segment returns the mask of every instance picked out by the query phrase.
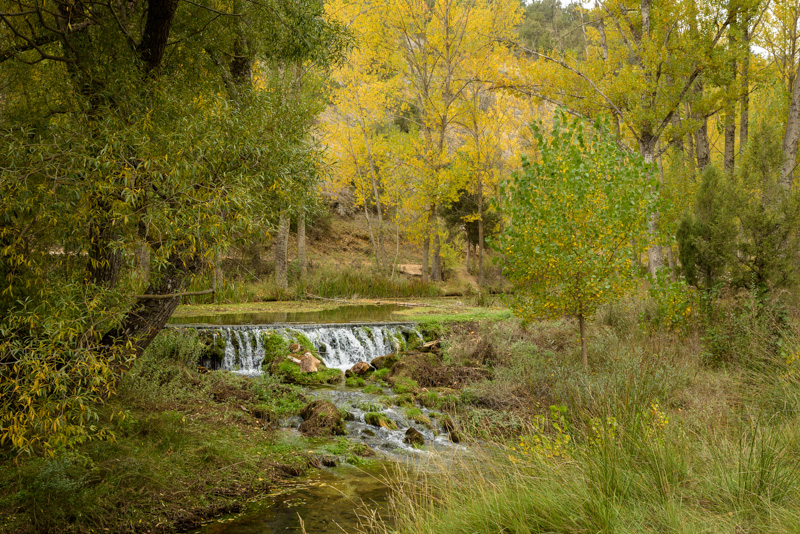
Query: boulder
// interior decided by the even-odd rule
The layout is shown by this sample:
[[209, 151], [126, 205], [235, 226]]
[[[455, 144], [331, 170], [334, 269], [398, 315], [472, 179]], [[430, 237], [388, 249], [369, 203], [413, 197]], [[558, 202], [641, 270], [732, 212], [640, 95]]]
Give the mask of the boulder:
[[407, 444], [416, 447], [422, 446], [425, 444], [425, 440], [423, 434], [413, 427], [409, 427], [407, 430], [403, 441]]
[[313, 436], [343, 435], [346, 433], [344, 420], [342, 415], [333, 403], [329, 401], [319, 400], [312, 402], [304, 407], [300, 414], [304, 421], [299, 428], [300, 432], [306, 435]]
[[305, 373], [318, 372], [321, 361], [315, 357], [309, 352], [306, 352], [300, 360], [300, 367], [301, 372]]
[[375, 358], [370, 362], [372, 366], [376, 369], [391, 368], [399, 359], [397, 353], [393, 353]]
[[419, 349], [420, 352], [426, 353], [430, 352], [437, 353], [441, 351], [441, 340], [437, 339], [423, 344]]
[[440, 420], [442, 427], [448, 435], [449, 439], [454, 443], [460, 443], [460, 435], [454, 422], [450, 416], [443, 416]]
[[291, 343], [288, 348], [289, 352], [292, 353], [299, 353], [301, 350], [301, 346], [297, 343]]
[[374, 426], [381, 427], [385, 428], [389, 430], [397, 430], [397, 425], [390, 419], [385, 415], [381, 413], [375, 412], [371, 412], [364, 415], [364, 421], [368, 424]]
[[349, 378], [353, 376], [362, 376], [366, 374], [372, 370], [372, 366], [368, 363], [364, 361], [360, 361], [353, 365], [349, 370], [345, 372], [345, 376]]

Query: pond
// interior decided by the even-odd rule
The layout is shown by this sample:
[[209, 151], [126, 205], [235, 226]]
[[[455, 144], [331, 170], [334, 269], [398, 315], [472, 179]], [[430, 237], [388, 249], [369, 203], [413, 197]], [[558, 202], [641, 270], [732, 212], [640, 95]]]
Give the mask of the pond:
[[382, 304], [378, 305], [346, 305], [325, 310], [311, 311], [276, 312], [223, 313], [211, 315], [202, 315], [175, 317], [170, 319], [169, 324], [239, 325], [270, 324], [279, 323], [326, 324], [387, 322], [408, 320], [397, 312], [408, 308], [394, 304]]
[[378, 462], [367, 468], [346, 465], [317, 471], [295, 487], [285, 488], [261, 502], [252, 504], [244, 514], [213, 522], [194, 532], [198, 534], [241, 534], [304, 533], [303, 526], [308, 533], [353, 533], [359, 530], [360, 518], [375, 513], [385, 520], [389, 520], [388, 508], [389, 488], [385, 482], [386, 462]]

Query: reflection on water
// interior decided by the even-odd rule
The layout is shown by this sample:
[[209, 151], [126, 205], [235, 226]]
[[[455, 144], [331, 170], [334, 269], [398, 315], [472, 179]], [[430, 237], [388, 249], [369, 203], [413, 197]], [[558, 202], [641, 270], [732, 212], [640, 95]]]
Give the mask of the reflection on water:
[[192, 324], [235, 325], [285, 323], [300, 323], [304, 324], [315, 323], [329, 324], [334, 323], [359, 323], [401, 321], [405, 319], [396, 312], [405, 308], [394, 304], [384, 304], [380, 305], [347, 305], [326, 310], [316, 311], [281, 312], [229, 313], [223, 313], [212, 315], [202, 315], [171, 318], [169, 322], [173, 324]]
[[389, 489], [383, 482], [384, 464], [379, 464], [366, 470], [346, 465], [337, 468], [320, 470], [311, 475], [302, 485], [267, 498], [261, 503], [248, 508], [247, 512], [234, 518], [211, 523], [199, 530], [196, 534], [239, 534], [302, 533], [301, 518], [307, 533], [353, 533], [359, 530], [359, 515], [376, 513], [385, 520], [389, 519], [387, 512]]

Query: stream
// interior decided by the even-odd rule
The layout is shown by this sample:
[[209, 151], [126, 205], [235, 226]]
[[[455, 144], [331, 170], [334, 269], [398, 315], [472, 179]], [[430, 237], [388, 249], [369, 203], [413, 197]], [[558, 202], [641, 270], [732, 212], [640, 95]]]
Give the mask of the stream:
[[[393, 394], [389, 388], [366, 394], [362, 389], [335, 385], [307, 389], [308, 396], [315, 399], [328, 400], [349, 414], [346, 424], [347, 439], [365, 444], [379, 454], [366, 468], [342, 464], [336, 467], [319, 469], [293, 485], [279, 488], [260, 502], [250, 504], [243, 513], [212, 522], [198, 530], [194, 534], [317, 533], [358, 532], [359, 517], [375, 513], [388, 521], [387, 508], [390, 490], [385, 481], [386, 473], [399, 463], [413, 470], [434, 456], [456, 454], [467, 449], [452, 442], [438, 421], [438, 414], [418, 405], [412, 421], [402, 407], [385, 405], [381, 399]], [[347, 370], [359, 361], [368, 361], [401, 350], [410, 338], [423, 338], [413, 324], [363, 322], [364, 317], [353, 312], [350, 323], [323, 323], [301, 324], [277, 323], [216, 325], [206, 320], [190, 326], [203, 330], [225, 347], [222, 360], [203, 362], [207, 367], [218, 372], [234, 372], [251, 376], [260, 375], [266, 337], [277, 334], [290, 341], [302, 336], [313, 345], [327, 367]], [[392, 429], [366, 424], [365, 413], [378, 412], [392, 421], [397, 428]], [[418, 449], [403, 442], [406, 432], [411, 426], [424, 436], [425, 445]], [[298, 415], [282, 422], [282, 427], [293, 433], [303, 420]]]

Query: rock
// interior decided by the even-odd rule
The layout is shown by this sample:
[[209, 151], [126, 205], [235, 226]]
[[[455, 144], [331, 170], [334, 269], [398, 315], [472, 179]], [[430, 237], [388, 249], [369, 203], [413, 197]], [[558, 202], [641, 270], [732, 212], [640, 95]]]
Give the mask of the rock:
[[394, 421], [390, 419], [385, 415], [381, 413], [375, 412], [371, 412], [364, 415], [364, 419], [365, 423], [373, 426], [382, 427], [391, 430], [397, 430], [397, 426]]
[[405, 433], [404, 442], [409, 445], [417, 447], [425, 445], [425, 440], [423, 434], [413, 427], [409, 427]]
[[299, 365], [301, 364], [301, 360], [296, 358], [292, 356], [288, 356], [287, 359], [293, 363]]
[[364, 361], [360, 361], [353, 365], [345, 374], [346, 377], [357, 376], [362, 376], [366, 374], [372, 370], [372, 366], [368, 363]]
[[291, 343], [288, 348], [289, 352], [292, 353], [299, 353], [301, 349], [301, 346], [297, 343]]
[[353, 421], [355, 420], [355, 416], [353, 413], [345, 411], [343, 415], [344, 420], [347, 421]]
[[460, 443], [460, 435], [454, 422], [450, 416], [445, 416], [440, 419], [441, 426], [448, 435], [449, 439], [454, 443]]
[[320, 458], [320, 460], [323, 466], [328, 467], [336, 467], [339, 463], [338, 459], [332, 456], [328, 456], [326, 455]]
[[370, 362], [372, 366], [376, 369], [391, 368], [399, 359], [396, 353], [392, 353], [387, 355], [378, 357], [374, 359]]
[[300, 367], [301, 372], [306, 373], [317, 372], [321, 361], [315, 357], [309, 352], [306, 352], [300, 360]]
[[343, 416], [331, 401], [318, 400], [310, 403], [302, 410], [300, 414], [304, 421], [299, 428], [300, 432], [306, 435], [312, 436], [343, 435], [346, 433]]
[[433, 340], [422, 345], [419, 349], [419, 351], [425, 353], [432, 352], [436, 353], [441, 351], [441, 340]]
[[375, 432], [370, 429], [363, 429], [361, 432], [361, 434], [366, 436], [373, 437], [375, 436]]

